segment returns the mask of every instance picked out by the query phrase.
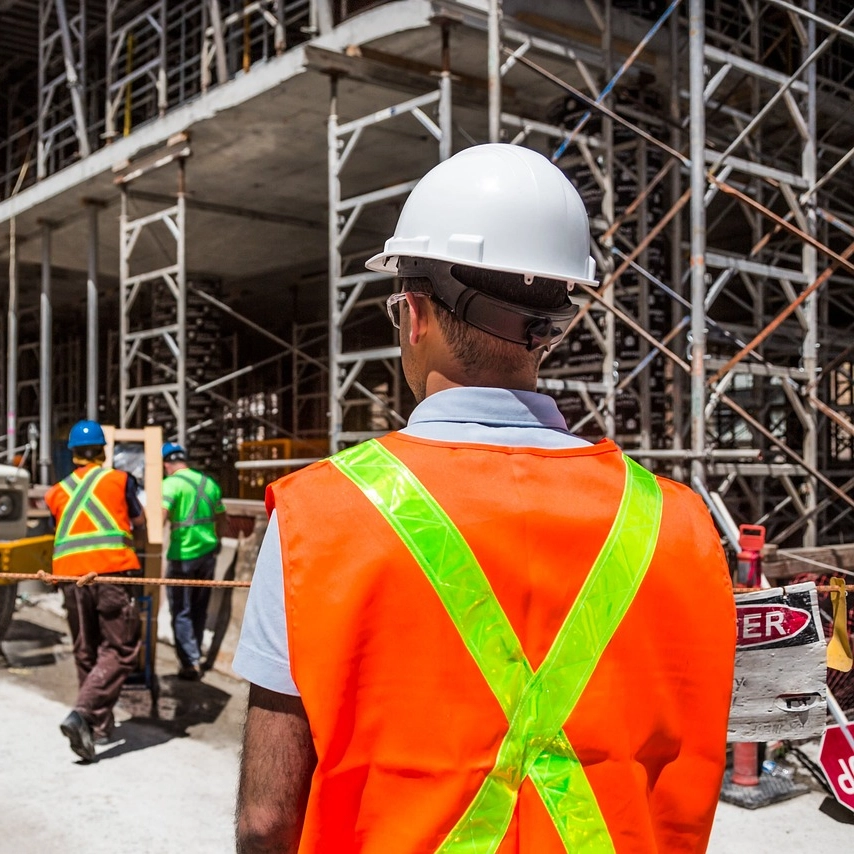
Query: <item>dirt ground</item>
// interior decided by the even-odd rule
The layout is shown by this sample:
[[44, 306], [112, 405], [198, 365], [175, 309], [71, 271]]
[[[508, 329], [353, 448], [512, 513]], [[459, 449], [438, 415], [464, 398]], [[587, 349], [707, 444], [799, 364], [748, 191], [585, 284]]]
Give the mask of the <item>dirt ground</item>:
[[[213, 670], [199, 684], [177, 680], [174, 650], [164, 643], [156, 644], [160, 694], [154, 718], [149, 691], [140, 688], [126, 689], [117, 708], [118, 726], [114, 743], [98, 748], [97, 762], [83, 765], [72, 752], [58, 728], [77, 692], [68, 628], [56, 599], [37, 597], [20, 606], [3, 646], [6, 662], [0, 661], [0, 805], [0, 854], [217, 854], [234, 851], [232, 820], [237, 776], [239, 741], [247, 694], [246, 683]], [[854, 843], [854, 813], [841, 812], [837, 819], [827, 814], [826, 796], [806, 775], [798, 778], [811, 784], [812, 792], [756, 811], [720, 803], [709, 849], [710, 854], [785, 854], [810, 850], [849, 851]]]

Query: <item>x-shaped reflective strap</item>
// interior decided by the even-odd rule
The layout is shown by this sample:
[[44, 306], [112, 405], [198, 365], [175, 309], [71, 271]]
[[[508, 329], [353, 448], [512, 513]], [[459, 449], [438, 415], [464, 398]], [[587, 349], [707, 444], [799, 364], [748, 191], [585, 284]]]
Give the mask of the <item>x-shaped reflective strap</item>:
[[[107, 474], [107, 470], [95, 467], [78, 480], [77, 476], [73, 474], [59, 484], [70, 498], [63, 513], [54, 539], [54, 558], [61, 557], [73, 554], [110, 548], [125, 548], [131, 545], [131, 537], [112, 522], [109, 513], [94, 492], [99, 481]], [[95, 527], [95, 531], [82, 534], [70, 534], [71, 530], [78, 518], [83, 514], [87, 515]]]
[[190, 475], [182, 476], [184, 469], [171, 475], [180, 479], [195, 490], [194, 498], [189, 512], [184, 520], [170, 521], [171, 528], [191, 527], [197, 524], [214, 523], [214, 516], [199, 517], [195, 516], [204, 500], [210, 508], [211, 514], [213, 514], [213, 505], [206, 493], [206, 485], [209, 478], [203, 474], [198, 482], [194, 481]]
[[611, 839], [595, 797], [563, 727], [579, 699], [604, 650], [629, 607], [649, 565], [656, 544], [661, 516], [661, 491], [653, 475], [625, 456], [626, 480], [621, 503], [610, 532], [580, 592], [540, 668], [535, 673], [473, 553], [452, 521], [409, 469], [379, 442], [371, 441], [336, 454], [331, 462], [365, 494], [403, 541], [431, 583], [509, 721], [509, 727], [494, 764], [469, 807], [436, 851], [452, 854], [495, 852], [507, 831], [523, 780], [529, 776], [540, 796], [567, 851], [598, 852], [614, 851]]

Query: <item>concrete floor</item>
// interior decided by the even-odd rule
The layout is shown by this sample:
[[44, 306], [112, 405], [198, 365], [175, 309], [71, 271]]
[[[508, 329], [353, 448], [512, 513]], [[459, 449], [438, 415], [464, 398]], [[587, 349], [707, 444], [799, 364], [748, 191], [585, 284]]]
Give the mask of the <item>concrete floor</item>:
[[[66, 624], [54, 600], [20, 607], [3, 647], [7, 664], [0, 672], [0, 718], [4, 731], [0, 752], [0, 853], [33, 854], [152, 854], [218, 854], [234, 850], [232, 820], [237, 773], [240, 730], [246, 703], [246, 684], [217, 672], [209, 672], [201, 684], [176, 680], [174, 651], [164, 643], [158, 644], [157, 663], [161, 686], [158, 720], [152, 720], [148, 691], [126, 690], [117, 709], [117, 741], [99, 749], [98, 762], [86, 766], [77, 760], [57, 727], [75, 697], [76, 683]], [[854, 814], [843, 813], [852, 823], [842, 823], [819, 810], [826, 798], [817, 788], [788, 802], [753, 811], [720, 803], [709, 849], [710, 854], [785, 854], [805, 849], [849, 851], [854, 843]]]

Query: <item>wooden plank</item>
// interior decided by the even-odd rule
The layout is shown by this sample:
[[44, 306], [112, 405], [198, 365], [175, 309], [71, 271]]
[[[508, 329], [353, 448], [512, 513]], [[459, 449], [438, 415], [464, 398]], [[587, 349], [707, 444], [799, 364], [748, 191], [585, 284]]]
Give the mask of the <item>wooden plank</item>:
[[854, 569], [854, 544], [842, 544], [837, 546], [791, 549], [787, 549], [785, 554], [780, 554], [773, 546], [763, 551], [762, 570], [768, 579], [785, 581], [805, 572], [809, 572], [825, 574], [832, 571], [808, 562], [813, 561], [833, 567], [850, 570]]
[[733, 692], [728, 728], [728, 742], [756, 742], [783, 739], [806, 739], [824, 732], [826, 715], [826, 647], [814, 583], [805, 583], [736, 596], [738, 631]]
[[[139, 429], [117, 428], [111, 425], [102, 425], [107, 443], [105, 448], [106, 466], [113, 466], [116, 444], [138, 444], [142, 446], [144, 456], [142, 486], [144, 493], [144, 505], [147, 527], [148, 543], [143, 563], [143, 576], [147, 578], [160, 578], [163, 574], [163, 548], [162, 489], [163, 472], [162, 459], [162, 427], [156, 426]], [[160, 598], [160, 587], [156, 585], [144, 585], [143, 596], [150, 597], [151, 617], [150, 635], [146, 635], [146, 627], [143, 621], [144, 644], [140, 652], [139, 670], [143, 670], [145, 649], [147, 645], [151, 653], [151, 668], [154, 675], [156, 655], [154, 651], [157, 635], [157, 626]]]
[[144, 458], [144, 476], [141, 485], [145, 494], [146, 519], [149, 543], [162, 546], [163, 541], [162, 504], [162, 488], [163, 472], [161, 452], [162, 442], [162, 429], [156, 426], [139, 429], [118, 428], [104, 424], [103, 428], [107, 444], [105, 449], [106, 457], [105, 466], [113, 467], [114, 448], [116, 444], [139, 444], [143, 446]]

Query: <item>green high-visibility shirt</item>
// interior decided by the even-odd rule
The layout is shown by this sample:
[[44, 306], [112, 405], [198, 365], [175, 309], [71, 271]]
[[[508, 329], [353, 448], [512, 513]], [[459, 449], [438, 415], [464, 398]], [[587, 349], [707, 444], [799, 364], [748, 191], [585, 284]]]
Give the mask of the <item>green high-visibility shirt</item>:
[[220, 487], [212, 478], [188, 467], [166, 477], [162, 486], [162, 503], [168, 514], [171, 532], [167, 558], [171, 560], [190, 560], [211, 553], [218, 544], [215, 521], [217, 513], [225, 513]]

